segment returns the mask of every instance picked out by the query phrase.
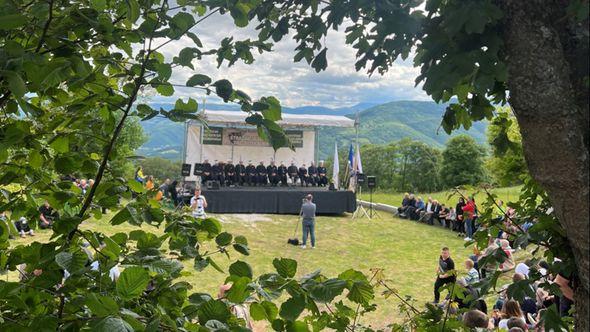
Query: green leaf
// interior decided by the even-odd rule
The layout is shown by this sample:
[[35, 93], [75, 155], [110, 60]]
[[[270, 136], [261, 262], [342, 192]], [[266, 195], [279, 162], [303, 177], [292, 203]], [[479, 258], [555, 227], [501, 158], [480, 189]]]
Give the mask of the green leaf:
[[233, 237], [230, 233], [224, 232], [222, 232], [215, 238], [215, 242], [220, 246], [225, 246], [229, 245], [232, 241]]
[[351, 286], [348, 293], [347, 298], [356, 303], [363, 304], [368, 304], [370, 300], [374, 299], [374, 291], [372, 286], [368, 282], [364, 281], [354, 281]]
[[4, 15], [0, 16], [0, 30], [8, 30], [16, 28], [23, 26], [28, 22], [26, 17], [24, 15], [18, 14], [10, 14], [8, 15]]
[[225, 79], [224, 79], [216, 81], [213, 85], [215, 86], [215, 91], [218, 96], [223, 99], [224, 102], [228, 102], [231, 96], [232, 96], [233, 88], [231, 82]]
[[160, 84], [156, 87], [156, 91], [162, 95], [163, 96], [172, 96], [174, 93], [174, 87], [169, 83], [162, 83], [164, 84]]
[[271, 322], [276, 318], [278, 314], [278, 310], [277, 306], [273, 303], [268, 301], [264, 301], [261, 303], [255, 302], [251, 304], [250, 309], [250, 313], [252, 318], [257, 321], [264, 320]]
[[229, 270], [230, 275], [240, 277], [246, 277], [252, 279], [253, 275], [252, 269], [250, 265], [247, 263], [239, 260], [230, 265]]
[[248, 256], [249, 254], [249, 249], [247, 246], [240, 243], [234, 243], [233, 248], [238, 252], [244, 255]]
[[50, 145], [56, 152], [61, 153], [65, 153], [69, 151], [69, 138], [66, 136], [57, 136]]
[[74, 274], [81, 270], [85, 268], [85, 266], [88, 261], [88, 256], [83, 252], [79, 250], [73, 253], [67, 252], [61, 252], [55, 255], [55, 261], [62, 269], [67, 270], [70, 274]]
[[268, 120], [274, 121], [278, 121], [282, 119], [281, 114], [281, 108], [280, 103], [276, 98], [271, 96], [272, 97], [269, 97], [263, 98], [263, 101], [269, 106], [265, 109], [261, 110], [262, 113], [264, 118]]
[[132, 23], [136, 22], [140, 15], [140, 8], [139, 4], [137, 0], [126, 0], [128, 6], [126, 19], [130, 21]]
[[116, 289], [119, 296], [125, 300], [129, 300], [137, 297], [141, 295], [146, 288], [148, 284], [150, 279], [149, 274], [144, 268], [136, 266], [132, 266], [125, 269], [121, 274], [119, 278], [116, 283]]
[[319, 72], [326, 69], [327, 67], [327, 60], [326, 58], [327, 48], [324, 48], [321, 52], [317, 54], [311, 64], [312, 68], [314, 68], [316, 72]]
[[34, 168], [37, 169], [39, 169], [43, 164], [43, 158], [39, 152], [39, 151], [33, 149], [29, 151], [29, 165]]
[[204, 86], [211, 83], [212, 81], [210, 77], [206, 75], [200, 74], [196, 74], [192, 76], [187, 80], [186, 85], [190, 87], [199, 86]]
[[101, 317], [105, 317], [111, 315], [115, 315], [119, 312], [119, 307], [117, 303], [113, 298], [93, 293], [86, 296], [86, 305], [92, 312], [96, 316]]
[[202, 219], [201, 225], [205, 231], [207, 231], [210, 238], [213, 238], [220, 234], [222, 229], [220, 222], [218, 220], [211, 218], [207, 218], [203, 220]]
[[142, 183], [139, 182], [134, 179], [128, 181], [128, 185], [130, 189], [137, 193], [144, 193], [146, 190]]
[[245, 277], [241, 277], [233, 282], [232, 286], [226, 294], [226, 298], [233, 303], [242, 303], [249, 297], [249, 292], [247, 291], [248, 285], [251, 281], [251, 278]]
[[[17, 72], [9, 71], [0, 71], [0, 76], [5, 76], [10, 90], [16, 97], [23, 97], [27, 91], [27, 88], [25, 83], [21, 76]], [[0, 16], [0, 20], [2, 19]]]
[[219, 300], [210, 300], [205, 303], [201, 305], [198, 311], [198, 318], [200, 324], [204, 324], [211, 320], [216, 320], [223, 323], [227, 322], [231, 316], [231, 314], [228, 308], [225, 303]]
[[313, 286], [310, 290], [310, 296], [318, 302], [324, 303], [328, 303], [332, 301], [335, 297], [340, 295], [347, 286], [347, 282], [341, 279], [333, 278], [317, 284]]
[[235, 5], [230, 8], [230, 13], [233, 19], [234, 19], [234, 23], [239, 27], [244, 27], [248, 25], [248, 14], [250, 10], [250, 9], [246, 4], [239, 2], [238, 1]]
[[134, 330], [130, 324], [125, 321], [120, 317], [109, 316], [95, 322], [91, 326], [91, 331], [102, 332], [133, 332]]
[[303, 297], [292, 297], [282, 303], [279, 314], [281, 318], [290, 321], [295, 321], [301, 314], [305, 308], [305, 301]]
[[275, 268], [278, 274], [285, 278], [292, 278], [295, 276], [297, 269], [297, 261], [287, 258], [275, 258], [273, 261], [273, 265]]

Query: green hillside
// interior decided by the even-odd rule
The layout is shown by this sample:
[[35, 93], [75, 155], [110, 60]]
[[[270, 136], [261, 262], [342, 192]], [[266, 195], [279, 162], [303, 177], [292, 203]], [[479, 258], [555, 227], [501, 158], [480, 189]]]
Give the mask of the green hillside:
[[[486, 139], [485, 133], [487, 124], [483, 122], [475, 123], [469, 131], [459, 130], [449, 136], [439, 127], [445, 107], [432, 102], [412, 101], [397, 101], [376, 106], [360, 112], [359, 143], [364, 144], [368, 143], [379, 144], [384, 144], [404, 138], [409, 138], [423, 142], [431, 146], [442, 148], [448, 139], [455, 135], [466, 133], [472, 136], [480, 143], [484, 143]], [[339, 147], [344, 147], [353, 142], [355, 135], [355, 128], [321, 128], [320, 133], [320, 157], [325, 158], [333, 154], [334, 140], [338, 141]], [[352, 114], [347, 116], [354, 119], [355, 115]]]
[[[372, 107], [359, 112], [360, 119], [359, 138], [360, 144], [384, 144], [404, 138], [409, 138], [423, 142], [431, 146], [442, 148], [447, 140], [451, 137], [438, 127], [446, 106], [424, 101], [396, 101]], [[149, 140], [139, 149], [138, 153], [145, 156], [158, 156], [170, 159], [180, 159], [184, 136], [184, 125], [180, 123], [175, 123], [165, 119], [155, 118], [142, 123], [145, 133], [149, 136]], [[319, 135], [320, 158], [326, 158], [333, 154], [334, 141], [337, 140], [340, 148], [347, 146], [354, 140], [355, 134], [354, 128], [321, 128]], [[468, 131], [459, 130], [452, 135], [467, 133], [481, 143], [485, 142], [486, 122], [474, 123], [472, 128]], [[313, 109], [304, 109], [309, 114], [316, 114]], [[304, 108], [297, 108], [295, 113], [302, 113]], [[349, 114], [348, 117], [354, 118], [356, 114]], [[291, 113], [291, 108], [285, 111]]]

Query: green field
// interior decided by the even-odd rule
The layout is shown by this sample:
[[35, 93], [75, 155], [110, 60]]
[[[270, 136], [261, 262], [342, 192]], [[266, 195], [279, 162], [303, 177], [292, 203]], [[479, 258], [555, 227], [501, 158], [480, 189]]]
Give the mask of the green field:
[[[442, 204], [449, 206], [454, 206], [456, 205], [459, 195], [450, 190], [431, 193], [414, 193], [416, 197], [422, 197], [425, 202], [429, 196], [436, 199]], [[386, 204], [396, 206], [400, 206], [404, 193], [392, 193], [380, 191], [373, 192], [372, 198], [373, 202]], [[505, 202], [517, 201], [520, 192], [521, 186], [517, 186], [513, 187], [497, 188], [489, 190]], [[472, 190], [464, 190], [461, 192], [465, 195], [471, 195], [475, 193], [475, 198], [476, 202], [483, 202], [486, 198], [486, 193], [477, 189]], [[369, 201], [370, 197], [369, 193], [365, 189], [358, 198]]]
[[[245, 257], [233, 252], [230, 261], [224, 256], [213, 257], [224, 269], [236, 259], [243, 259], [252, 265], [255, 275], [272, 271], [272, 259], [276, 257], [288, 257], [297, 260], [299, 265], [298, 272], [300, 276], [320, 268], [326, 276], [334, 276], [347, 269], [352, 268], [360, 270], [368, 274], [371, 267], [384, 268], [387, 278], [391, 279], [389, 284], [403, 294], [412, 295], [417, 301], [418, 307], [432, 300], [432, 287], [440, 248], [444, 246], [450, 247], [460, 273], [464, 273], [462, 263], [473, 250], [464, 246], [464, 241], [451, 231], [442, 228], [400, 219], [381, 213], [381, 217], [372, 220], [364, 219], [352, 220], [349, 215], [337, 217], [318, 217], [317, 222], [317, 235], [318, 241], [316, 249], [303, 249], [286, 244], [286, 239], [291, 236], [297, 217], [293, 216], [262, 215], [246, 214], [220, 215], [214, 216], [221, 220], [225, 231], [246, 236], [250, 242], [251, 256]], [[226, 276], [210, 268], [202, 272], [196, 272], [192, 266], [192, 261], [185, 261], [185, 268], [189, 273], [183, 278], [194, 286], [193, 291], [203, 291], [215, 294]], [[378, 289], [376, 299], [379, 308], [364, 319], [367, 323], [371, 322], [375, 326], [384, 327], [393, 321], [399, 321], [401, 317], [397, 309], [398, 302], [392, 298], [385, 300]], [[136, 227], [128, 225], [111, 226], [105, 221], [88, 221], [83, 224], [83, 229], [90, 229], [108, 234], [136, 229]], [[36, 237], [18, 238], [12, 241], [13, 245], [23, 244], [35, 241], [48, 242], [51, 232], [47, 231], [38, 231]], [[143, 226], [144, 230], [161, 234], [163, 230]], [[16, 274], [12, 272], [6, 278], [16, 280]]]

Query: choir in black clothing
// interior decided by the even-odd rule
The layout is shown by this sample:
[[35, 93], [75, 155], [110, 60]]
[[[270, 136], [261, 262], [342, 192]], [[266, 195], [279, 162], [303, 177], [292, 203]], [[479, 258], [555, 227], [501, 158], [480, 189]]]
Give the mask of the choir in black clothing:
[[288, 168], [282, 161], [278, 167], [273, 160], [267, 167], [262, 160], [257, 167], [250, 160], [247, 167], [242, 160], [235, 166], [230, 159], [225, 163], [216, 160], [212, 166], [207, 159], [202, 164], [202, 173], [201, 178], [203, 185], [208, 181], [218, 181], [221, 186], [288, 186], [288, 177], [293, 185], [298, 183], [302, 186], [328, 186], [327, 171], [322, 160], [317, 167], [312, 160], [309, 167], [304, 164], [298, 168], [293, 161]]

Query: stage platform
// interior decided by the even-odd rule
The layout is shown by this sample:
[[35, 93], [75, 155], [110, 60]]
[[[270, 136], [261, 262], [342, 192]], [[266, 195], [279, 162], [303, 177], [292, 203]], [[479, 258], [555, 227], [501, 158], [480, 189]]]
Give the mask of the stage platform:
[[[203, 189], [203, 195], [207, 198], [208, 206], [205, 212], [214, 213], [254, 213], [277, 214], [299, 214], [303, 197], [310, 193], [314, 196], [313, 200], [317, 207], [316, 214], [342, 214], [346, 212], [353, 213], [356, 209], [356, 203], [355, 194], [351, 191], [340, 190], [338, 191], [331, 191], [324, 187], [223, 187], [219, 189]], [[191, 196], [185, 196], [184, 199], [188, 202]]]

